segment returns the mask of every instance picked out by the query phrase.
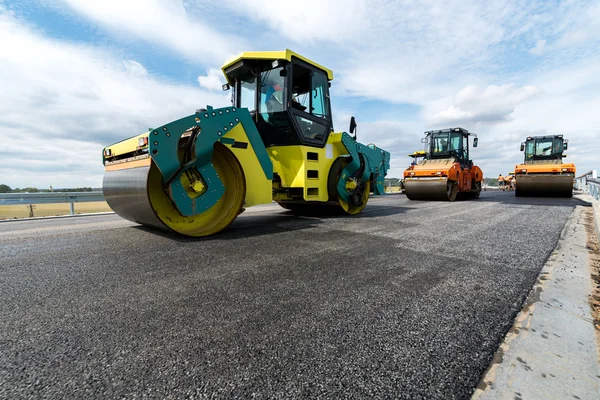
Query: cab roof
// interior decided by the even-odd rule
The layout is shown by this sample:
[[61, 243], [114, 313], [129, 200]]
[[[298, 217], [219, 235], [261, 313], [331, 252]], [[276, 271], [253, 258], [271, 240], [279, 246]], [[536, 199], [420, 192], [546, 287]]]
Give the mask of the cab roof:
[[535, 139], [552, 139], [556, 138], [560, 139], [564, 138], [562, 134], [557, 134], [555, 135], [551, 135], [533, 136], [529, 136], [525, 139], [528, 141]]
[[328, 80], [333, 80], [333, 72], [319, 64], [299, 54], [288, 49], [281, 51], [265, 51], [243, 52], [236, 56], [226, 61], [224, 65], [221, 68], [227, 80], [227, 76], [224, 71], [229, 67], [242, 60], [282, 60], [291, 61], [293, 56], [312, 65], [313, 66], [326, 72]]
[[425, 135], [439, 133], [460, 132], [464, 135], [468, 135], [469, 131], [466, 129], [459, 127], [455, 127], [457, 128], [451, 128], [436, 130], [425, 131]]

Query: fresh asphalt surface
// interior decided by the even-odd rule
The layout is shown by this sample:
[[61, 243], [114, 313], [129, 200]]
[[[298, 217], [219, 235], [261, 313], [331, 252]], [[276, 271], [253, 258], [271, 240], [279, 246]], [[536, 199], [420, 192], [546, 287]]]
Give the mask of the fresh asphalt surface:
[[139, 398], [228, 397], [295, 398], [299, 397], [356, 398], [391, 397], [420, 398], [469, 398], [557, 240], [575, 205], [587, 205], [575, 199], [520, 199], [511, 192], [486, 192], [477, 200], [450, 202], [408, 201], [403, 194], [372, 198], [360, 217], [299, 218], [276, 205], [246, 210], [227, 231], [208, 239], [188, 239], [151, 231], [112, 215], [0, 223], [0, 398]]

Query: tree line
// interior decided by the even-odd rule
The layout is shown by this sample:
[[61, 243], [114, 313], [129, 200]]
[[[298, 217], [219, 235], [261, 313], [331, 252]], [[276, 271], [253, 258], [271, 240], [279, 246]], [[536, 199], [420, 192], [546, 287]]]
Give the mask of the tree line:
[[0, 193], [25, 193], [25, 192], [29, 193], [56, 192], [89, 192], [94, 190], [93, 188], [89, 187], [65, 188], [61, 189], [40, 189], [31, 187], [21, 188], [14, 188], [14, 189], [9, 186], [5, 184], [0, 184]]

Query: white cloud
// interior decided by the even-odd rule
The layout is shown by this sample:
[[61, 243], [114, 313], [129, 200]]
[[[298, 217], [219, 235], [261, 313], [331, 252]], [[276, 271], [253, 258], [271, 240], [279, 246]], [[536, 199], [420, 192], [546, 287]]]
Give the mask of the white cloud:
[[430, 125], [436, 125], [460, 124], [481, 123], [495, 123], [507, 121], [518, 105], [540, 93], [540, 88], [530, 85], [517, 88], [512, 84], [500, 85], [502, 86], [490, 85], [483, 89], [475, 85], [468, 86], [459, 91], [451, 105], [437, 113], [431, 118]]
[[150, 127], [179, 118], [209, 104], [215, 106], [229, 105], [227, 94], [215, 94], [196, 88], [160, 81], [152, 77], [140, 63], [133, 60], [121, 59], [115, 54], [105, 50], [48, 39], [28, 28], [20, 21], [5, 13], [0, 15], [0, 72], [3, 94], [0, 98], [0, 123], [1, 127], [0, 173], [3, 183], [13, 186], [63, 187], [77, 185], [101, 186], [103, 172], [101, 153], [103, 146], [144, 131]]
[[556, 45], [558, 47], [568, 47], [580, 45], [591, 41], [600, 42], [600, 3], [596, 2], [574, 1], [567, 1], [560, 5], [558, 12], [562, 17], [556, 29], [559, 33], [560, 37]]
[[345, 48], [351, 49], [339, 64], [338, 76], [346, 95], [361, 96], [399, 103], [413, 103], [422, 104], [456, 92], [467, 84], [484, 83], [490, 73], [483, 68], [490, 62], [494, 48], [509, 36], [525, 20], [526, 6], [522, 9], [513, 4], [501, 2], [459, 1], [398, 2], [381, 0], [371, 3], [366, 17], [371, 23], [369, 28]]
[[222, 86], [225, 82], [225, 78], [221, 70], [217, 69], [209, 69], [207, 76], [199, 76], [197, 79], [200, 86], [208, 90], [213, 91], [217, 91], [222, 90]]
[[207, 22], [196, 16], [191, 18], [187, 13], [182, 0], [109, 0], [95, 1], [61, 0], [79, 14], [100, 25], [117, 35], [124, 38], [139, 38], [147, 41], [151, 44], [164, 46], [177, 52], [189, 60], [213, 63], [220, 63], [239, 51], [244, 41], [226, 31], [219, 32], [209, 27]]
[[367, 18], [369, 8], [374, 7], [370, 1], [364, 0], [349, 1], [345, 0], [305, 0], [300, 4], [292, 4], [286, 1], [274, 0], [225, 0], [221, 3], [229, 8], [231, 13], [255, 20], [262, 24], [266, 24], [271, 30], [293, 42], [304, 44], [316, 44], [324, 42], [335, 42], [340, 43], [349, 39], [355, 39], [371, 27], [373, 21]]

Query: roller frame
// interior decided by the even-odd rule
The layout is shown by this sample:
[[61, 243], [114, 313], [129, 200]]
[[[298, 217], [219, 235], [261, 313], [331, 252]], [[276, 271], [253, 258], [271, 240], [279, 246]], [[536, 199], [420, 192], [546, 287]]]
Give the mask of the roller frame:
[[374, 193], [380, 195], [385, 194], [384, 183], [384, 179], [386, 172], [389, 168], [389, 153], [383, 150], [377, 148], [373, 148], [357, 142], [348, 134], [345, 131], [342, 135], [342, 142], [350, 156], [350, 161], [342, 170], [337, 185], [337, 191], [341, 199], [347, 203], [351, 203], [354, 191], [349, 191], [346, 187], [346, 182], [351, 178], [355, 178], [358, 186], [363, 185], [373, 174], [375, 183]]
[[[216, 141], [226, 141], [231, 139], [221, 137], [241, 122], [262, 166], [262, 171], [268, 179], [272, 181], [272, 165], [256, 128], [246, 108], [238, 109], [231, 107], [215, 109], [208, 105], [206, 110], [185, 117], [152, 130], [149, 134], [149, 153], [159, 169], [171, 200], [179, 212], [185, 216], [192, 216], [200, 214], [213, 206], [220, 199], [224, 192], [224, 187], [219, 177], [211, 164], [213, 146]], [[195, 139], [195, 159], [181, 166], [178, 156], [178, 147], [181, 134], [192, 127], [200, 127], [200, 132]], [[206, 188], [198, 197], [192, 197], [184, 187], [180, 180], [181, 176], [194, 167], [201, 175]]]

